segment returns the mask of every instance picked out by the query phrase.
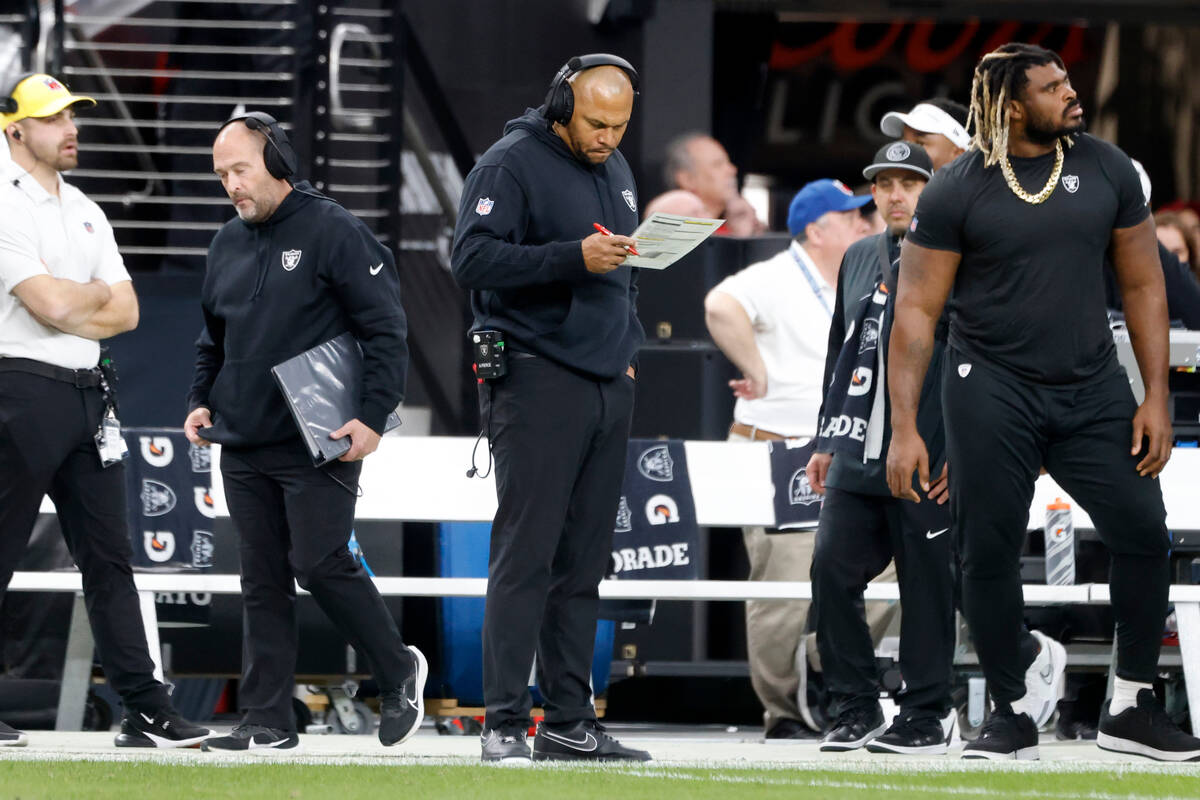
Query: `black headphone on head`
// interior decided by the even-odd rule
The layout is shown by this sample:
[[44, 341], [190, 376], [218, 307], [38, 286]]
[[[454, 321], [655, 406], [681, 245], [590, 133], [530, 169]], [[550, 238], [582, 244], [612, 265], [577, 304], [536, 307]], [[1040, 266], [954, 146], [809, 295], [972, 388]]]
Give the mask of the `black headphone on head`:
[[548, 120], [565, 125], [570, 122], [574, 111], [574, 92], [569, 79], [580, 72], [594, 67], [607, 65], [617, 67], [623, 70], [629, 78], [636, 97], [639, 86], [639, 76], [635, 68], [626, 60], [618, 56], [602, 53], [595, 53], [573, 57], [565, 63], [552, 80], [545, 101], [546, 110], [545, 115]]
[[262, 111], [248, 111], [229, 118], [221, 127], [218, 132], [234, 122], [242, 121], [249, 130], [262, 132], [266, 139], [263, 150], [264, 163], [269, 174], [278, 179], [286, 179], [296, 174], [298, 166], [298, 157], [285, 132], [274, 117]]
[[[16, 114], [19, 110], [19, 103], [13, 96], [18, 86], [27, 79], [40, 73], [32, 72], [23, 73], [11, 83], [6, 92], [4, 97], [0, 102], [0, 112], [7, 115]], [[19, 141], [21, 140], [21, 135], [19, 130], [14, 130], [13, 134], [13, 138]]]

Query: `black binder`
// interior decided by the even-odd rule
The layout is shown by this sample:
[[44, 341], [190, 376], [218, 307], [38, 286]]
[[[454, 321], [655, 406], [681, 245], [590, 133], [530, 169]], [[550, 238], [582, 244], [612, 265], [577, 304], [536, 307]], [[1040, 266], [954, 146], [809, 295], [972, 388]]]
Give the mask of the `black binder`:
[[[316, 466], [335, 460], [350, 449], [350, 437], [334, 440], [328, 435], [361, 414], [362, 351], [354, 336], [347, 332], [270, 368], [272, 374], [281, 391]], [[387, 416], [385, 432], [398, 427], [402, 422], [394, 410]]]

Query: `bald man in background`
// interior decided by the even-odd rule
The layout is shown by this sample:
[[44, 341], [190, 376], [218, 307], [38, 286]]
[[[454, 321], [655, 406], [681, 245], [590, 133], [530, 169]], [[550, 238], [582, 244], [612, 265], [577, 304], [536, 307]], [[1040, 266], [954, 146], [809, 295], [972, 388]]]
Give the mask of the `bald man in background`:
[[[506, 124], [505, 135], [480, 158], [465, 181], [451, 259], [454, 277], [470, 294], [473, 314], [472, 339], [497, 336], [506, 343], [507, 372], [479, 385], [481, 414], [495, 460], [498, 507], [492, 526], [483, 644], [485, 718], [481, 760], [519, 765], [534, 760], [649, 760], [649, 753], [620, 745], [596, 721], [590, 685], [599, 585], [608, 565], [633, 406], [636, 353], [645, 336], [636, 314], [636, 270], [623, 265], [638, 221], [636, 188], [629, 165], [617, 148], [630, 123], [637, 79], [633, 66], [615, 56], [594, 54], [570, 59], [553, 80], [546, 104]], [[538, 727], [531, 755], [526, 739], [532, 701], [527, 685], [536, 652], [537, 681], [545, 702], [545, 720]], [[596, 232], [595, 224], [617, 234]]]
[[[688, 132], [677, 137], [667, 144], [664, 171], [665, 182], [670, 189], [688, 191], [703, 203], [703, 213], [696, 215], [706, 218], [723, 218], [727, 222], [716, 232], [722, 235], [749, 236], [764, 232], [767, 226], [758, 218], [754, 209], [738, 190], [736, 166], [732, 164], [724, 147], [712, 137], [698, 132]], [[655, 210], [688, 215], [678, 204], [681, 200], [681, 195], [669, 191], [651, 201], [650, 206]], [[668, 195], [675, 199], [667, 204]]]

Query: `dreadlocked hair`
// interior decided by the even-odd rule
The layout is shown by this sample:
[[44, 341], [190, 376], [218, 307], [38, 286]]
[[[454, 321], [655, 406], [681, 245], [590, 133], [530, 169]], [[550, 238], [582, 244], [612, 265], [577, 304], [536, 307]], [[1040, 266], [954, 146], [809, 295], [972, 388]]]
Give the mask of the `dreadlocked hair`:
[[[968, 130], [974, 130], [971, 145], [983, 153], [985, 167], [997, 164], [1008, 149], [1010, 121], [1009, 100], [1017, 98], [1028, 83], [1026, 72], [1031, 67], [1053, 63], [1065, 70], [1062, 59], [1054, 52], [1036, 45], [1021, 43], [1007, 43], [984, 55], [975, 68], [970, 95]], [[1066, 146], [1072, 145], [1074, 140], [1063, 136]]]

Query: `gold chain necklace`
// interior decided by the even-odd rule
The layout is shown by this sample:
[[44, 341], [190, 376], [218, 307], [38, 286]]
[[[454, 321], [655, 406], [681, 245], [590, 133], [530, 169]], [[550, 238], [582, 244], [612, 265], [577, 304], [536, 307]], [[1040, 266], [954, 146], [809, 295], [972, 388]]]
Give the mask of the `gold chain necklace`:
[[1036, 205], [1044, 202], [1050, 197], [1060, 177], [1064, 161], [1064, 154], [1061, 139], [1055, 139], [1056, 158], [1054, 167], [1048, 181], [1041, 191], [1035, 195], [1026, 192], [1020, 185], [1013, 171], [1006, 152], [1002, 153], [1000, 157], [1000, 164], [1003, 175], [1009, 187], [1016, 196], [1025, 202]]

